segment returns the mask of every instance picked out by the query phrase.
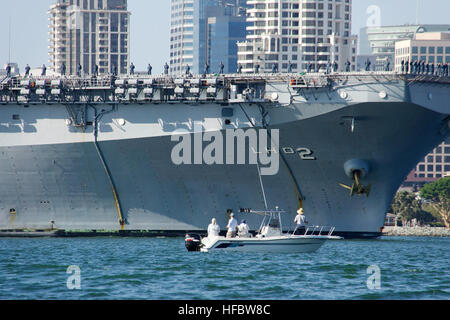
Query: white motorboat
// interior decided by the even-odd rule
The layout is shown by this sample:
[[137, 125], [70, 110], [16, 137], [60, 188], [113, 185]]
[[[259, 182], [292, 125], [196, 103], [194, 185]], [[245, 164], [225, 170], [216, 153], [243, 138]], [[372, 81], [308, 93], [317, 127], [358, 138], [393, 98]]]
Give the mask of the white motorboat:
[[282, 233], [281, 214], [286, 213], [277, 209], [275, 210], [256, 211], [250, 210], [248, 213], [259, 214], [264, 216], [260, 229], [255, 237], [250, 236], [230, 238], [219, 236], [210, 236], [202, 238], [192, 235], [187, 235], [186, 240], [186, 246], [189, 251], [200, 251], [205, 252], [218, 251], [266, 252], [269, 253], [308, 253], [317, 251], [327, 240], [339, 240], [343, 238], [337, 236], [333, 236], [334, 227], [316, 226], [308, 227], [302, 235], [295, 235], [296, 230], [291, 233]]

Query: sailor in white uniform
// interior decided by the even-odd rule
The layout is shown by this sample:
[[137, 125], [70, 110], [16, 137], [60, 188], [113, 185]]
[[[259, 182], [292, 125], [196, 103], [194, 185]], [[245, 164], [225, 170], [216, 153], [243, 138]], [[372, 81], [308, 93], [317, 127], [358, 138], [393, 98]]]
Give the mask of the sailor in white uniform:
[[220, 230], [220, 228], [218, 224], [217, 223], [215, 218], [213, 218], [211, 223], [208, 227], [208, 237], [210, 237], [210, 238], [219, 236]]
[[236, 237], [237, 221], [234, 217], [234, 213], [231, 213], [230, 215], [230, 219], [228, 223], [227, 228], [228, 228], [226, 237], [228, 238], [232, 238]]
[[305, 232], [305, 228], [308, 224], [308, 222], [305, 217], [303, 208], [301, 208], [296, 212], [298, 213], [294, 220], [295, 224], [296, 222], [295, 234], [304, 234]]

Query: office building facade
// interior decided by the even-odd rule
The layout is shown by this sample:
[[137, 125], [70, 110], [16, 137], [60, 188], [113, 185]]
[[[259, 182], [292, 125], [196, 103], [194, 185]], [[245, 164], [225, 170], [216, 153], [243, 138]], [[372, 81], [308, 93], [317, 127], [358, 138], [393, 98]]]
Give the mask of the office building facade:
[[50, 69], [59, 73], [64, 63], [66, 67], [66, 74], [76, 74], [78, 65], [81, 65], [83, 74], [93, 74], [97, 65], [101, 74], [116, 72], [120, 74], [125, 74], [129, 71], [130, 59], [130, 34], [129, 21], [131, 13], [127, 9], [127, 0], [59, 0], [50, 7], [49, 56]]
[[258, 65], [261, 72], [270, 72], [275, 63], [281, 73], [288, 71], [290, 66], [293, 72], [300, 72], [306, 70], [308, 65], [312, 65], [313, 70], [325, 69], [328, 62], [337, 62], [341, 71], [345, 69], [345, 64], [348, 59], [351, 63], [351, 71], [356, 70], [357, 36], [351, 35], [352, 7], [352, 0], [334, 0], [330, 1], [310, 0], [250, 0], [246, 3], [252, 7], [248, 11], [248, 22], [252, 23], [248, 28], [247, 40], [238, 44], [239, 63], [242, 67], [243, 72], [252, 73]]
[[395, 47], [395, 69], [398, 73], [402, 71], [401, 67], [402, 62], [423, 61], [427, 64], [431, 64], [440, 65], [450, 63], [450, 32], [446, 33], [420, 33], [415, 35], [414, 39], [405, 40], [396, 42]]
[[443, 142], [425, 157], [422, 161], [418, 163], [416, 167], [411, 171], [406, 180], [403, 184], [403, 186], [408, 187], [417, 186], [419, 187], [427, 183], [435, 181], [441, 178], [450, 176], [450, 138], [448, 138]]
[[[388, 58], [393, 65], [395, 57], [395, 43], [398, 41], [413, 39], [416, 34], [431, 32], [450, 32], [450, 25], [400, 25], [398, 26], [391, 26], [369, 27], [361, 29], [360, 44], [360, 48], [362, 49], [361, 54], [373, 54], [376, 58], [376, 71], [383, 71]], [[366, 52], [368, 48], [370, 48], [370, 52]]]
[[218, 64], [222, 61], [225, 66], [225, 72], [237, 69], [237, 41], [245, 40], [246, 12], [246, 2], [242, 0], [171, 0], [171, 25], [170, 48], [170, 73], [174, 75], [184, 74], [188, 65], [192, 73], [203, 73], [205, 65], [208, 61], [212, 72], [218, 71]]

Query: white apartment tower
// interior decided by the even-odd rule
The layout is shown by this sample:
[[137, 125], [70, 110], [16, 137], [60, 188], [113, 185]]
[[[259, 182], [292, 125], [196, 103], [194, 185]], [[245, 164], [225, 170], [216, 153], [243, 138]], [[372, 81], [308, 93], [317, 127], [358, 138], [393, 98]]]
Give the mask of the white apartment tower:
[[59, 74], [61, 67], [65, 63], [67, 75], [77, 74], [77, 66], [81, 65], [83, 74], [93, 74], [96, 66], [98, 66], [99, 75], [115, 72], [122, 74], [127, 73], [130, 63], [129, 59], [130, 49], [129, 41], [130, 37], [129, 19], [130, 13], [127, 9], [127, 0], [58, 0], [49, 10], [50, 20], [49, 29], [49, 58], [50, 68]]
[[170, 43], [170, 74], [182, 74], [188, 65], [191, 69], [193, 67], [194, 57], [194, 4], [198, 6], [198, 3], [194, 3], [194, 0], [171, 0], [171, 20]]
[[247, 30], [248, 34], [245, 42], [238, 43], [238, 62], [242, 68], [242, 72], [253, 73], [257, 64], [260, 72], [271, 72], [275, 63], [279, 72], [287, 72], [290, 66], [293, 72], [301, 72], [306, 70], [309, 63], [313, 70], [325, 69], [328, 63], [336, 61], [341, 71], [345, 69], [345, 64], [348, 59], [351, 63], [351, 71], [356, 70], [357, 36], [351, 35], [352, 7], [352, 0], [248, 0], [247, 4], [251, 7], [248, 11], [247, 21], [252, 24]]

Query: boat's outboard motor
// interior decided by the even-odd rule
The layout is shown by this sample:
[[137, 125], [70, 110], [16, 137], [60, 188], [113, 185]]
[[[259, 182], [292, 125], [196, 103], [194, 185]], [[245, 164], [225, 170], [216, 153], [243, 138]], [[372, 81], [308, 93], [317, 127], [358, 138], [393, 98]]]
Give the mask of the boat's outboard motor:
[[201, 245], [201, 239], [200, 235], [196, 234], [186, 234], [185, 239], [185, 243], [186, 249], [190, 252], [200, 251]]

